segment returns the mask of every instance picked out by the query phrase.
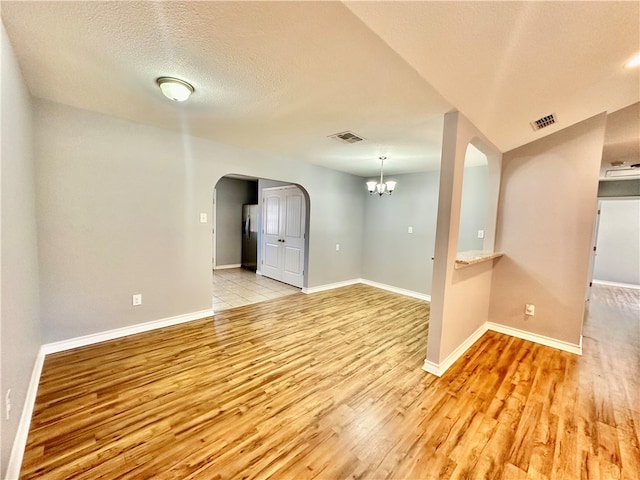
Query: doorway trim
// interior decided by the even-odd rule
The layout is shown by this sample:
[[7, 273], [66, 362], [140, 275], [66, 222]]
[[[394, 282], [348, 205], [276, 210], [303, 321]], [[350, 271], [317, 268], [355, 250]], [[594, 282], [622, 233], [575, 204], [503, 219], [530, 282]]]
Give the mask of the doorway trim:
[[597, 208], [595, 214], [595, 218], [594, 227], [592, 235], [591, 246], [592, 250], [589, 265], [587, 288], [586, 302], [589, 302], [591, 294], [591, 288], [593, 284], [605, 285], [624, 288], [636, 289], [640, 289], [640, 285], [600, 280], [594, 279], [596, 259], [598, 252], [598, 240], [600, 229], [601, 212], [604, 204], [613, 201], [640, 201], [640, 197], [636, 196], [606, 196], [597, 198]]
[[212, 270], [215, 270], [217, 267], [216, 245], [217, 229], [217, 213], [216, 215], [217, 207], [217, 190], [214, 185], [213, 191], [212, 212], [212, 253], [211, 257], [212, 263]]

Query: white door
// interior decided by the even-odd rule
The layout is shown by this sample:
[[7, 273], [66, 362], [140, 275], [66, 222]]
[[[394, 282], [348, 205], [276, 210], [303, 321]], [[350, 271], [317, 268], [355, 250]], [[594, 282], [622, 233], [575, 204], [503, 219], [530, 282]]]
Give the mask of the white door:
[[281, 220], [280, 216], [281, 208], [281, 197], [279, 189], [263, 189], [263, 213], [262, 220], [263, 224], [262, 247], [262, 260], [261, 271], [262, 275], [282, 281], [281, 252], [282, 239], [280, 235], [281, 225]]
[[306, 208], [304, 194], [300, 189], [294, 186], [269, 188], [263, 190], [263, 213], [262, 260], [261, 271], [262, 275], [299, 287], [303, 286], [305, 248], [305, 214]]
[[217, 192], [214, 186], [213, 193], [213, 198], [212, 221], [212, 270], [216, 270], [216, 257], [217, 259], [216, 250], [216, 222], [217, 218], [216, 213], [216, 206], [217, 208], [216, 199]]

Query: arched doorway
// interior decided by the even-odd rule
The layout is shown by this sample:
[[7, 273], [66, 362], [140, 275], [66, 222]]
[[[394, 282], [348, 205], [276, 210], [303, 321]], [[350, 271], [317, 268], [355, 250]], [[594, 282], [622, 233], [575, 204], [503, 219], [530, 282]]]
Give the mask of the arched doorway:
[[[213, 192], [212, 266], [213, 284], [213, 312], [271, 299], [297, 292], [306, 285], [308, 274], [308, 257], [309, 197], [304, 187], [292, 183], [247, 176], [230, 174], [223, 177], [216, 183]], [[264, 219], [268, 203], [272, 211], [279, 203], [278, 214], [267, 224]], [[273, 266], [281, 262], [285, 275], [274, 274]], [[285, 192], [281, 202], [274, 201], [274, 194]], [[247, 248], [253, 248], [253, 259], [247, 257]], [[299, 212], [298, 220], [293, 220], [293, 212]], [[245, 214], [250, 207], [250, 218]]]

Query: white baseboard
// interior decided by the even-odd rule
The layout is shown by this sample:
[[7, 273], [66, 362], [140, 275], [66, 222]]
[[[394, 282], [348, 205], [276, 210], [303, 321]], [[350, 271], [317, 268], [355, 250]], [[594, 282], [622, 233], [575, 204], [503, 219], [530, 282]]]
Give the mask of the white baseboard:
[[46, 354], [54, 353], [89, 345], [130, 335], [136, 334], [183, 323], [208, 317], [213, 316], [213, 309], [209, 309], [143, 323], [121, 328], [106, 331], [52, 343], [42, 345], [42, 351]]
[[256, 270], [256, 275], [262, 276], [262, 274], [261, 270]]
[[16, 434], [7, 466], [5, 480], [13, 480], [18, 479], [25, 450], [32, 416], [35, 404], [39, 382], [41, 376], [45, 355], [42, 347], [41, 347], [35, 360], [23, 407]]
[[578, 355], [582, 355], [582, 335], [580, 338], [580, 342], [578, 345], [537, 334], [514, 328], [491, 322], [487, 322], [488, 329], [493, 331], [529, 341], [565, 351]]
[[242, 265], [240, 264], [229, 264], [227, 265], [219, 265], [214, 267], [214, 270], [221, 270], [228, 269], [241, 268]]
[[640, 285], [624, 283], [599, 280], [594, 279], [591, 283], [596, 284], [610, 286], [625, 288], [634, 289], [640, 289]]
[[393, 286], [377, 282], [365, 279], [360, 279], [360, 283], [361, 283], [378, 288], [403, 295], [426, 301], [431, 301], [431, 296], [427, 294], [424, 294], [417, 292]]
[[431, 299], [430, 295], [424, 294], [417, 292], [365, 279], [359, 278], [314, 287], [304, 288], [302, 289], [302, 293], [309, 294], [333, 289], [360, 283], [385, 290], [395, 293], [416, 298], [421, 300], [430, 301]]
[[486, 322], [476, 330], [440, 363], [436, 363], [425, 359], [422, 369], [439, 377], [441, 377], [466, 351], [469, 348], [488, 330]]
[[310, 294], [342, 287], [351, 285], [361, 283], [361, 279], [358, 278], [340, 282], [339, 282], [313, 287], [306, 287], [302, 288], [302, 293], [306, 294]]
[[582, 335], [578, 345], [537, 334], [487, 321], [472, 334], [439, 364], [426, 359], [422, 368], [426, 371], [440, 377], [450, 368], [453, 363], [461, 357], [467, 349], [473, 345], [485, 332], [489, 330], [504, 334], [550, 347], [578, 355], [582, 355]]

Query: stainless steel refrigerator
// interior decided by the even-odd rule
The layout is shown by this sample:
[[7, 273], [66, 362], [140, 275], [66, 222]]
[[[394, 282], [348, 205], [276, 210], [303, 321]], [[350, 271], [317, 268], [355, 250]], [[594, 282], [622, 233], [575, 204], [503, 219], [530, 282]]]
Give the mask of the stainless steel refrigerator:
[[241, 263], [242, 267], [255, 271], [257, 268], [257, 250], [258, 246], [257, 242], [258, 234], [258, 218], [257, 214], [258, 210], [258, 205], [252, 205], [248, 204], [243, 206], [242, 241], [242, 252]]

